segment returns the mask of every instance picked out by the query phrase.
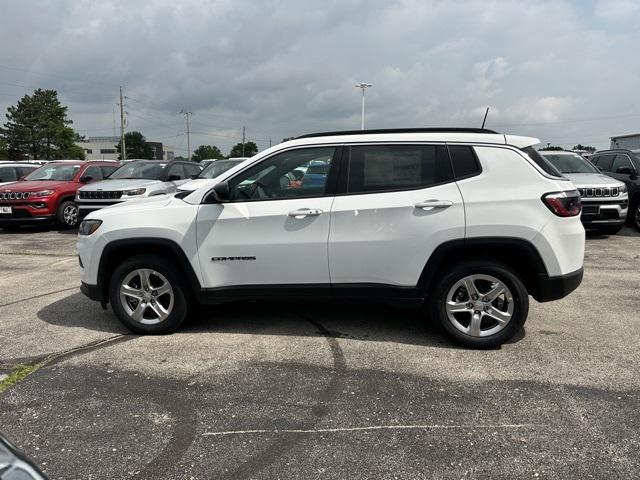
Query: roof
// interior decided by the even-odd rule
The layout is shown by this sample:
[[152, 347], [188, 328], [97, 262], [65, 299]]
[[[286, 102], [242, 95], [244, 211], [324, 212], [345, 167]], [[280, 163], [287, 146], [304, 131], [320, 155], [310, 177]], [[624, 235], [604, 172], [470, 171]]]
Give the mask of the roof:
[[636, 137], [640, 137], [640, 133], [633, 133], [631, 134], [627, 134], [614, 136], [610, 137], [610, 140], [623, 138]]

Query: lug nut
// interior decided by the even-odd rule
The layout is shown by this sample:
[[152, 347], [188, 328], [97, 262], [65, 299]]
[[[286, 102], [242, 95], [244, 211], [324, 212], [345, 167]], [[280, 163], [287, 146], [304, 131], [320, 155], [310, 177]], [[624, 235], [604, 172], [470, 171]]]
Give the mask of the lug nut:
[[468, 309], [472, 309], [473, 308], [473, 304], [471, 303], [469, 303], [466, 305]]

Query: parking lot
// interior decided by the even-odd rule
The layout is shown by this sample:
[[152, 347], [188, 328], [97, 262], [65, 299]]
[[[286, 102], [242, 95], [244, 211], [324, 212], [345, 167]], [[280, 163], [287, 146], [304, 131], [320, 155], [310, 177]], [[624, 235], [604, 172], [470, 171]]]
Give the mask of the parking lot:
[[4, 433], [36, 460], [52, 479], [183, 478], [636, 478], [640, 462], [640, 291], [640, 237], [629, 227], [616, 236], [588, 236], [583, 285], [563, 301], [532, 305], [526, 331], [514, 341], [496, 350], [464, 350], [453, 345], [416, 310], [347, 302], [234, 304], [203, 309], [177, 334], [144, 338], [127, 333], [112, 314], [80, 294], [74, 231], [25, 230], [19, 233], [0, 233], [0, 375], [36, 370], [0, 394], [0, 424]]

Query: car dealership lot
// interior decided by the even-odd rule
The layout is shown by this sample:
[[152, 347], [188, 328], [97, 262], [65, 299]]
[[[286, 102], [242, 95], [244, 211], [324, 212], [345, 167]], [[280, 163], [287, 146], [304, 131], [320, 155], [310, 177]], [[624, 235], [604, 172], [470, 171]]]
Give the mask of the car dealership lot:
[[609, 237], [588, 236], [583, 285], [566, 299], [546, 304], [533, 303], [524, 335], [497, 350], [479, 351], [456, 348], [434, 327], [424, 324], [421, 311], [347, 302], [287, 303], [252, 303], [203, 308], [178, 334], [156, 337], [129, 336], [112, 314], [80, 294], [74, 233], [40, 229], [0, 235], [0, 374], [11, 372], [19, 365], [47, 364], [0, 395], [0, 430], [42, 465], [51, 478], [532, 478], [635, 478], [640, 464], [640, 332], [639, 323], [640, 236], [628, 227], [620, 235]]

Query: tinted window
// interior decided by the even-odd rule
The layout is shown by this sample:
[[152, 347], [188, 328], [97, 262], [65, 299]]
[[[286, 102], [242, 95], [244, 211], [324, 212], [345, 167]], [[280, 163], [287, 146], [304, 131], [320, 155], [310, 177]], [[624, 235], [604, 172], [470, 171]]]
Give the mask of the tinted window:
[[18, 180], [18, 175], [16, 171], [13, 167], [0, 167], [0, 181], [3, 182], [7, 182], [14, 181]]
[[91, 177], [92, 180], [102, 180], [103, 178], [102, 172], [99, 166], [91, 166], [86, 169], [82, 175], [82, 176], [87, 177]]
[[17, 169], [19, 177], [21, 177], [27, 175], [39, 167], [31, 166], [20, 166], [22, 167], [17, 167]]
[[617, 154], [614, 160], [610, 172], [618, 172], [618, 169], [626, 167], [627, 168], [634, 169], [629, 156], [624, 154]]
[[194, 176], [198, 175], [201, 171], [200, 167], [196, 165], [184, 165], [184, 166], [187, 176], [191, 177]]
[[182, 164], [175, 164], [171, 166], [170, 166], [167, 173], [167, 178], [171, 176], [174, 176], [179, 178], [180, 179], [184, 179], [185, 177], [184, 169]]
[[164, 171], [164, 167], [168, 164], [157, 162], [133, 162], [124, 165], [121, 167], [110, 176], [110, 179], [142, 179], [159, 180]]
[[[323, 147], [321, 148], [306, 148], [284, 152], [259, 163], [234, 177], [229, 181], [230, 191], [230, 199], [236, 201], [282, 199], [299, 197], [322, 196], [327, 191], [329, 167], [332, 163], [336, 149], [332, 147]], [[322, 173], [313, 174], [307, 173], [311, 166], [321, 164], [328, 166]]]
[[531, 146], [521, 149], [526, 155], [544, 171], [548, 174], [554, 176], [558, 177], [562, 177], [561, 173], [534, 148]]
[[449, 146], [449, 150], [455, 175], [456, 178], [465, 177], [480, 173], [481, 169], [478, 161], [472, 147], [468, 146]]
[[354, 146], [349, 148], [349, 162], [348, 189], [349, 193], [390, 191], [426, 187], [451, 180], [453, 176], [446, 146], [420, 145], [409, 146], [405, 145], [383, 145], [381, 146]]
[[603, 171], [611, 171], [611, 168], [615, 155], [611, 154], [607, 154], [609, 155], [603, 155], [598, 158], [598, 161], [597, 166]]
[[199, 175], [200, 178], [205, 178], [210, 179], [218, 177], [218, 176], [237, 165], [243, 162], [243, 160], [220, 160], [209, 163], [203, 171]]

